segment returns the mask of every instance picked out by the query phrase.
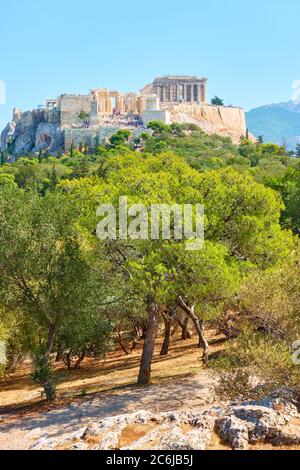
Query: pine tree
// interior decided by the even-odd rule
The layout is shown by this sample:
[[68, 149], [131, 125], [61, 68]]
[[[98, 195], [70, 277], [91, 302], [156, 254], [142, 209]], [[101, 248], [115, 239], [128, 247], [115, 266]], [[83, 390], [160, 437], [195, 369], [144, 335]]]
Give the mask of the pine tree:
[[42, 149], [39, 150], [38, 159], [39, 163], [42, 163], [43, 153]]
[[2, 151], [0, 151], [0, 165], [4, 165], [5, 161], [4, 152]]

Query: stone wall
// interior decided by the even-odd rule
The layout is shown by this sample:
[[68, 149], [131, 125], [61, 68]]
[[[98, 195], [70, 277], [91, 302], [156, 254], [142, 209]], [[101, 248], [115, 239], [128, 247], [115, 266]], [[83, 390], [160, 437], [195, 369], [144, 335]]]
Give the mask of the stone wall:
[[97, 129], [89, 128], [74, 129], [70, 128], [65, 128], [65, 152], [69, 151], [72, 145], [75, 148], [79, 148], [80, 146], [87, 147], [94, 147], [96, 143], [97, 135], [98, 132]]
[[86, 114], [90, 117], [91, 109], [91, 95], [74, 95], [64, 94], [59, 98], [60, 116], [61, 125], [64, 127], [79, 126], [83, 124], [83, 120], [79, 118], [79, 114], [82, 112]]
[[51, 109], [46, 111], [45, 114], [45, 119], [47, 123], [52, 124], [59, 124], [60, 126], [60, 112], [58, 108], [54, 108], [56, 109]]
[[[69, 151], [71, 146], [78, 149], [80, 146], [95, 147], [96, 144], [101, 145], [105, 144], [112, 135], [117, 133], [121, 129], [118, 127], [101, 127], [99, 128], [86, 128], [78, 129], [66, 128], [64, 129], [65, 149], [66, 152]], [[128, 128], [135, 136], [139, 134], [139, 129]]]
[[167, 110], [145, 110], [141, 115], [144, 124], [146, 125], [150, 122], [154, 120], [157, 120], [169, 125], [170, 123], [171, 125], [171, 113]]

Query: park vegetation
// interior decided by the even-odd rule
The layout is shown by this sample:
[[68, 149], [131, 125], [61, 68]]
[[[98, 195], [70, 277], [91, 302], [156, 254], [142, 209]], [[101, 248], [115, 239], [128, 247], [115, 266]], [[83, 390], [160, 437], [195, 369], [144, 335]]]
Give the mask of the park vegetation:
[[[136, 139], [127, 131], [119, 131], [104, 145], [89, 149], [83, 147], [55, 157], [41, 151], [38, 155], [27, 155], [11, 163], [3, 151], [1, 155], [0, 179], [0, 340], [5, 344], [6, 362], [0, 370], [3, 374], [12, 372], [25, 355], [31, 354], [33, 367], [32, 379], [42, 386], [48, 400], [55, 400], [56, 393], [52, 370], [54, 360], [63, 360], [67, 369], [77, 369], [85, 358], [104, 357], [107, 352], [118, 346], [128, 356], [139, 342], [143, 345], [137, 383], [148, 384], [151, 379], [151, 366], [156, 338], [161, 328], [165, 334], [161, 354], [167, 356], [173, 327], [180, 328], [183, 342], [193, 333], [197, 336], [204, 366], [217, 368], [222, 378], [222, 393], [231, 396], [252, 394], [251, 377], [259, 380], [254, 393], [286, 388], [298, 395], [300, 391], [300, 370], [293, 359], [293, 344], [300, 339], [300, 159], [280, 146], [251, 141], [243, 137], [237, 146], [228, 138], [205, 134], [194, 124], [173, 124], [169, 126], [155, 121]], [[184, 240], [101, 240], [96, 237], [97, 207], [101, 204], [112, 204], [118, 208], [119, 197], [126, 195], [130, 204], [205, 204], [205, 243], [200, 251], [186, 251]], [[206, 333], [207, 328], [214, 328], [229, 338], [219, 359], [211, 358]]]

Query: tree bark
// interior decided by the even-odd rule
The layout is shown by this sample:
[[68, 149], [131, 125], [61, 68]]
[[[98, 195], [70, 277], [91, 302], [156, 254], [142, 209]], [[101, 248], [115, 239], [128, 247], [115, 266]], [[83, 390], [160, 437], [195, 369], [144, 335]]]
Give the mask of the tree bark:
[[182, 329], [182, 335], [181, 339], [183, 340], [187, 340], [192, 338], [192, 335], [190, 331], [188, 329], [189, 317], [186, 313], [186, 315], [182, 323], [179, 319], [180, 323], [179, 324]]
[[80, 368], [80, 365], [83, 360], [84, 359], [86, 355], [85, 351], [83, 351], [81, 355], [78, 358], [75, 364], [74, 365], [73, 370], [78, 370], [76, 369]]
[[129, 353], [127, 349], [124, 345], [122, 340], [122, 336], [119, 330], [117, 329], [115, 329], [115, 330], [117, 334], [117, 341], [125, 355], [129, 355]]
[[67, 368], [70, 372], [71, 368], [71, 351], [70, 351], [65, 354], [65, 358], [64, 361], [67, 366]]
[[208, 364], [209, 346], [204, 333], [204, 321], [199, 319], [195, 313], [195, 307], [194, 305], [190, 306], [180, 297], [179, 296], [178, 303], [179, 305], [183, 310], [191, 319], [192, 320], [199, 339], [198, 346], [198, 348], [203, 348], [203, 354], [202, 359], [205, 364]]
[[152, 297], [148, 295], [147, 302], [147, 310], [149, 322], [144, 343], [142, 356], [140, 365], [140, 369], [138, 379], [138, 384], [144, 385], [145, 384], [149, 384], [150, 380], [151, 372], [151, 365], [154, 351], [155, 341], [157, 335], [158, 325], [158, 314], [157, 307]]
[[58, 346], [57, 354], [56, 355], [55, 362], [59, 362], [62, 361], [63, 357], [64, 349], [64, 344], [62, 343], [61, 342]]
[[11, 352], [12, 353], [8, 354], [8, 363], [6, 366], [6, 372], [9, 373], [13, 373], [15, 372], [17, 367], [23, 360], [23, 356], [21, 353]]
[[58, 324], [57, 320], [55, 323], [50, 325], [48, 328], [48, 334], [47, 343], [44, 355], [44, 357], [49, 359], [54, 345], [55, 338], [57, 331], [57, 322]]
[[170, 342], [171, 330], [171, 321], [167, 319], [166, 318], [164, 322], [165, 324], [164, 339], [160, 353], [161, 356], [164, 356], [168, 354]]
[[199, 331], [198, 336], [199, 334], [199, 340], [198, 347], [201, 348], [202, 346], [203, 350], [203, 362], [206, 364], [208, 364], [209, 356], [209, 345], [205, 337], [204, 321], [202, 319], [201, 321], [197, 318], [199, 325]]

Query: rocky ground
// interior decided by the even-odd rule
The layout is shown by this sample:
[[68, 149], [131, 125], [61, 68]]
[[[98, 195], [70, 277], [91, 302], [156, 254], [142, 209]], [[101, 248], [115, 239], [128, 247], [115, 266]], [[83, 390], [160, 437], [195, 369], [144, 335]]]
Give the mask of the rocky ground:
[[300, 442], [300, 415], [295, 405], [290, 401], [274, 397], [255, 402], [247, 402], [238, 404], [218, 403], [213, 392], [214, 379], [208, 373], [178, 381], [174, 384], [168, 383], [146, 387], [132, 387], [109, 393], [99, 394], [92, 399], [83, 399], [64, 407], [40, 413], [35, 412], [21, 417], [16, 415], [2, 416], [0, 427], [0, 449], [18, 449], [101, 450], [127, 449], [132, 450], [150, 449], [169, 450], [202, 450], [215, 448], [213, 444], [217, 438], [224, 448], [235, 449], [262, 448], [267, 445], [274, 446], [298, 446]]
[[29, 449], [36, 450], [56, 449], [61, 450], [143, 450], [147, 449], [164, 450], [204, 450], [208, 449], [215, 433], [221, 438], [223, 443], [228, 445], [235, 450], [247, 450], [251, 444], [270, 443], [276, 446], [300, 444], [300, 421], [296, 407], [291, 403], [275, 399], [267, 399], [260, 402], [249, 402], [223, 409], [217, 406], [212, 406], [202, 410], [174, 411], [159, 413], [144, 410], [129, 414], [125, 414], [100, 420], [94, 420], [88, 425], [74, 432], [53, 439], [45, 436], [37, 440]]
[[95, 421], [119, 415], [135, 413], [140, 410], [150, 411], [156, 414], [168, 410], [181, 410], [185, 408], [200, 408], [214, 402], [213, 386], [215, 382], [213, 377], [206, 371], [202, 371], [197, 375], [167, 381], [147, 387], [139, 387], [135, 386], [123, 387], [112, 392], [105, 392], [75, 400], [68, 406], [61, 406], [56, 409], [49, 409], [49, 411], [38, 411], [34, 409], [30, 411], [15, 413], [7, 413], [0, 416], [0, 449], [27, 449], [35, 443], [38, 439], [46, 437], [52, 440], [63, 438], [74, 431], [79, 431]]

